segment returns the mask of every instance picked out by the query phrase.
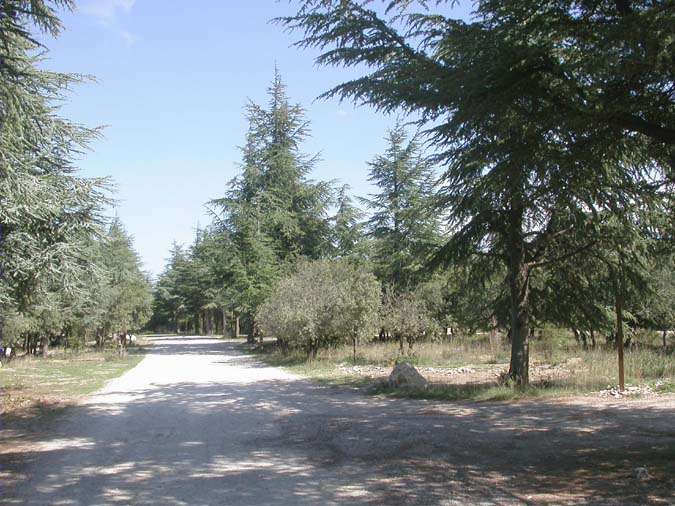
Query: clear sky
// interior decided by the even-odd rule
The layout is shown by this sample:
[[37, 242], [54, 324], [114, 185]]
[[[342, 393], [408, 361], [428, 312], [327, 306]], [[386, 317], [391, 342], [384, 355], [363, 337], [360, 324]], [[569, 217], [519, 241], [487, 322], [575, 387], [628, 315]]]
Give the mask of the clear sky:
[[161, 272], [172, 241], [190, 243], [198, 224], [205, 226], [210, 220], [203, 205], [210, 199], [222, 195], [229, 180], [237, 174], [246, 125], [243, 113], [247, 99], [264, 103], [275, 63], [279, 66], [292, 101], [303, 103], [312, 126], [312, 138], [304, 145], [306, 153], [320, 152], [322, 160], [313, 174], [313, 179], [336, 179], [349, 184], [356, 195], [369, 192], [366, 162], [383, 149], [383, 133], [396, 121], [366, 108], [353, 109], [352, 104], [314, 100], [323, 91], [351, 76], [355, 71], [315, 67], [313, 52], [289, 47], [297, 36], [268, 21], [277, 16], [293, 13], [297, 5], [293, 2], [266, 0], [202, 0], [191, 2], [172, 0], [79, 0], [77, 12], [62, 15], [65, 30], [57, 40], [44, 40], [50, 50], [48, 68], [95, 76], [96, 82], [75, 88], [62, 114], [87, 126], [107, 125], [103, 139], [92, 144], [92, 151], [80, 163], [83, 174], [90, 176], [112, 176], [117, 186], [117, 213], [132, 234], [146, 269], [155, 274]]

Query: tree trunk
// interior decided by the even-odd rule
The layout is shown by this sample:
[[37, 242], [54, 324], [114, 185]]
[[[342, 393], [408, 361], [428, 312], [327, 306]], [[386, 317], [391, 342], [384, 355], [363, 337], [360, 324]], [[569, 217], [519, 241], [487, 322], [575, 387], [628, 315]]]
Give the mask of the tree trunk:
[[625, 389], [624, 366], [624, 344], [623, 321], [623, 303], [624, 305], [623, 287], [620, 281], [616, 291], [615, 302], [616, 322], [617, 326], [616, 331], [616, 343], [618, 355], [619, 390], [622, 391]]
[[529, 351], [528, 340], [530, 309], [529, 304], [529, 268], [525, 260], [525, 244], [522, 237], [522, 211], [512, 210], [508, 244], [509, 251], [508, 274], [510, 298], [511, 326], [510, 332], [511, 340], [511, 354], [509, 376], [517, 386], [526, 386], [529, 382]]
[[41, 355], [45, 357], [48, 355], [49, 347], [49, 336], [46, 334], [44, 334], [41, 340]]
[[594, 330], [592, 329], [590, 329], [590, 334], [592, 350], [596, 348], [596, 343]]
[[250, 328], [249, 332], [247, 336], [247, 342], [251, 344], [255, 344], [256, 340], [255, 325], [254, 321], [250, 321]]
[[664, 329], [662, 332], [662, 338], [663, 348], [666, 349], [667, 347], [667, 330]]
[[240, 336], [240, 317], [237, 315], [235, 319], [235, 323], [234, 336], [235, 338], [239, 338]]
[[318, 344], [314, 339], [310, 339], [308, 349], [308, 359], [309, 361], [313, 361], [316, 359], [318, 351]]
[[227, 334], [227, 319], [226, 312], [225, 308], [222, 308], [221, 311], [222, 332], [223, 337], [228, 337]]

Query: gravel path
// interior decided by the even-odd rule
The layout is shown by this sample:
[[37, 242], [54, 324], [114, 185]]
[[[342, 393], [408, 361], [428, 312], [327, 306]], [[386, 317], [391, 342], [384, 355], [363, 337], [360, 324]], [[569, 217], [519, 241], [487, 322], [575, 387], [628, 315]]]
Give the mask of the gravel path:
[[[62, 416], [32, 448], [13, 455], [24, 460], [27, 481], [9, 489], [0, 483], [0, 504], [159, 504], [163, 505], [364, 504], [481, 504], [567, 503], [620, 504], [671, 503], [674, 497], [675, 401], [672, 397], [643, 401], [580, 400], [481, 404], [399, 400], [365, 396], [356, 391], [318, 386], [274, 368], [264, 366], [239, 351], [237, 343], [206, 338], [158, 337], [148, 356], [138, 366]], [[645, 466], [651, 478], [640, 480], [634, 476], [636, 467]]]

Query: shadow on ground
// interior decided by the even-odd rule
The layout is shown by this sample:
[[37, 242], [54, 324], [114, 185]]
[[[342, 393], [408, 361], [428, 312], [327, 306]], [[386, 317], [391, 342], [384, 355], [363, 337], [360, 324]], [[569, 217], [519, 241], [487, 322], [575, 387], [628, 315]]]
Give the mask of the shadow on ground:
[[[672, 501], [675, 451], [674, 410], [667, 406], [632, 404], [594, 406], [583, 402], [446, 403], [367, 397], [352, 391], [319, 386], [303, 380], [252, 380], [233, 377], [231, 381], [207, 383], [179, 382], [154, 385], [133, 392], [131, 398], [121, 403], [116, 398], [129, 392], [107, 391], [90, 404], [71, 408], [48, 434], [34, 433], [24, 440], [35, 442], [34, 449], [4, 453], [0, 465], [21, 460], [25, 481], [19, 480], [0, 499], [1, 504], [43, 504], [69, 499], [75, 504], [133, 503], [138, 504], [353, 504], [547, 503], [656, 503]], [[237, 354], [234, 342], [173, 340], [163, 338], [149, 352], [149, 356], [209, 355], [212, 367], [261, 367], [251, 358]], [[638, 482], [633, 471], [639, 466], [647, 467], [652, 479]]]

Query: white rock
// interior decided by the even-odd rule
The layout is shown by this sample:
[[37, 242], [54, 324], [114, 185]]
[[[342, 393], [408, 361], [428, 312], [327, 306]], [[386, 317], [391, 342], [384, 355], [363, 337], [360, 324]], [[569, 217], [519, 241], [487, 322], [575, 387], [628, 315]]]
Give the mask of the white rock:
[[395, 388], [405, 387], [408, 388], [420, 388], [424, 389], [428, 387], [428, 382], [411, 364], [407, 362], [396, 364], [396, 365], [389, 376], [388, 381], [388, 386]]
[[652, 477], [649, 473], [646, 467], [637, 467], [634, 469], [634, 473], [637, 480], [642, 481], [646, 481], [652, 479]]

